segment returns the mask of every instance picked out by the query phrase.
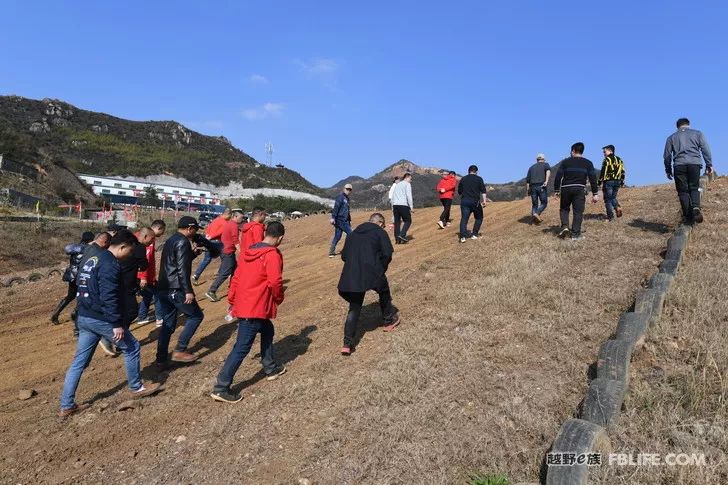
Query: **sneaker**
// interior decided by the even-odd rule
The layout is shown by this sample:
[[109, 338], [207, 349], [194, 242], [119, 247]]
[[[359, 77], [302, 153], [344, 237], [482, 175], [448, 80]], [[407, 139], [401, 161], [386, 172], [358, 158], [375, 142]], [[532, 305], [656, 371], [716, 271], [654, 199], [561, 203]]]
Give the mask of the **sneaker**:
[[138, 318], [136, 322], [135, 322], [138, 326], [142, 326], [150, 323], [156, 320], [152, 318], [144, 317], [146, 318]]
[[437, 224], [440, 229], [444, 229], [445, 228], [445, 224], [441, 221], [438, 221]]
[[342, 347], [341, 351], [341, 355], [346, 356], [350, 356], [352, 352], [352, 348], [350, 346], [346, 346], [346, 345]]
[[171, 357], [171, 361], [175, 362], [184, 363], [190, 363], [196, 361], [199, 357], [195, 354], [184, 351], [173, 351]]
[[385, 326], [383, 327], [383, 331], [386, 332], [390, 332], [394, 330], [400, 323], [401, 320], [399, 314], [395, 314], [385, 320]]
[[110, 356], [115, 357], [119, 354], [114, 345], [106, 340], [103, 339], [99, 341], [99, 345], [106, 354]]
[[623, 213], [621, 208], [620, 207], [616, 207], [615, 210], [616, 215], [618, 218], [622, 217]]
[[160, 328], [158, 327], [162, 327], [164, 321], [161, 319], [157, 319], [155, 322], [155, 327]]
[[328, 256], [330, 258], [335, 258], [336, 256], [336, 254], [334, 253], [329, 253]]
[[701, 209], [696, 207], [695, 209], [694, 207], [692, 213], [693, 217], [693, 221], [696, 223], [702, 223], [704, 219], [703, 216]]
[[474, 234], [470, 236], [470, 239], [473, 240], [478, 240], [479, 238], [479, 236], [475, 234]]
[[539, 214], [533, 214], [533, 222], [537, 224], [539, 224], [543, 221], [542, 220]]
[[399, 241], [399, 244], [408, 244], [409, 240], [405, 237], [400, 237], [396, 239]]
[[217, 293], [213, 291], [209, 291], [205, 293], [205, 297], [207, 297], [210, 301], [215, 302], [221, 301], [220, 300], [220, 298], [215, 294]]
[[60, 323], [58, 316], [59, 315], [52, 315], [50, 318], [50, 322], [54, 325], [59, 325]]
[[192, 283], [196, 286], [199, 285], [199, 276], [193, 275], [191, 278]]
[[466, 242], [466, 238], [464, 237], [460, 237], [459, 240], [460, 243], [464, 243]]
[[287, 369], [285, 366], [279, 365], [271, 372], [266, 374], [266, 380], [271, 381], [275, 380], [282, 375], [286, 373]]
[[135, 391], [129, 391], [129, 393], [133, 399], [138, 399], [149, 396], [153, 395], [161, 390], [161, 383], [150, 383], [145, 385], [143, 384], [141, 388]]
[[564, 239], [570, 236], [570, 231], [568, 227], [564, 227], [559, 231], [558, 236], [559, 238]]
[[73, 338], [74, 340], [78, 340], [79, 336], [79, 332], [78, 330], [74, 330], [73, 333]]
[[235, 393], [230, 390], [214, 390], [209, 396], [214, 400], [220, 402], [232, 403], [236, 403], [242, 400], [242, 394]]
[[91, 404], [74, 404], [73, 408], [61, 409], [58, 413], [58, 417], [65, 418], [83, 411], [89, 408]]
[[155, 370], [159, 373], [167, 371], [171, 369], [171, 364], [168, 362], [159, 362], [155, 361], [154, 364]]
[[571, 240], [574, 241], [579, 241], [584, 239], [584, 235], [575, 233], [571, 236]]

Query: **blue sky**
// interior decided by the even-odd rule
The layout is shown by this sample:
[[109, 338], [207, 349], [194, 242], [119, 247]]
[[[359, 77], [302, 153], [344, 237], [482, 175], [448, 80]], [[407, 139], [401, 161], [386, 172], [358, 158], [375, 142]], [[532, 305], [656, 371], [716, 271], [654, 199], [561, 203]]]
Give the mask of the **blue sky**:
[[478, 163], [487, 182], [505, 182], [523, 177], [539, 151], [555, 162], [567, 155], [571, 142], [583, 140], [595, 165], [601, 161], [600, 147], [612, 142], [626, 162], [629, 184], [664, 182], [661, 156], [664, 143], [678, 117], [686, 116], [707, 135], [720, 173], [728, 122], [728, 45], [724, 32], [728, 9], [725, 2], [695, 2], [393, 1], [101, 2], [1, 1], [4, 21], [0, 34], [0, 94], [59, 98], [83, 108], [137, 120], [177, 120], [202, 133], [227, 136], [235, 145], [264, 162], [266, 141], [275, 144], [275, 158], [323, 187], [351, 174], [368, 176], [401, 158], [463, 172], [470, 162]]

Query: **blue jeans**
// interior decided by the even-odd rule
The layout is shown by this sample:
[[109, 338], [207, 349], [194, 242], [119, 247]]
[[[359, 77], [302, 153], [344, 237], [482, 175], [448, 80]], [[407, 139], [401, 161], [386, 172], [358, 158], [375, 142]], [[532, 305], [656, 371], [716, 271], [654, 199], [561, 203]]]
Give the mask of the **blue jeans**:
[[547, 208], [548, 202], [548, 191], [546, 187], [540, 186], [535, 188], [531, 188], [532, 210], [532, 215], [539, 215]]
[[336, 247], [342, 236], [346, 232], [347, 236], [351, 234], [352, 230], [350, 223], [346, 221], [335, 221], [335, 229], [334, 236], [331, 243], [330, 254], [334, 254], [336, 250]]
[[213, 388], [217, 391], [221, 391], [229, 389], [235, 374], [252, 347], [257, 334], [261, 333], [261, 348], [260, 352], [261, 358], [261, 363], [266, 374], [272, 373], [276, 367], [273, 350], [274, 327], [271, 320], [261, 319], [239, 319], [238, 324], [238, 331], [236, 341], [233, 348], [224, 363], [223, 367], [218, 375], [216, 384]]
[[[198, 266], [194, 273], [194, 278], [198, 279], [206, 268], [210, 263], [214, 257], [211, 256], [209, 251], [204, 251], [204, 255], [202, 260]], [[210, 240], [210, 243], [218, 248], [218, 253], [221, 253], [223, 248], [223, 243], [219, 240]]]
[[234, 274], [237, 265], [236, 260], [236, 253], [234, 252], [231, 254], [222, 253], [220, 257], [220, 264], [217, 276], [213, 281], [209, 289], [210, 292], [215, 293], [226, 280]]
[[[75, 394], [83, 372], [90, 362], [101, 337], [113, 341], [113, 327], [110, 323], [84, 316], [78, 316], [77, 321], [79, 332], [76, 351], [73, 361], [66, 374], [61, 397], [61, 409], [68, 409], [73, 408], [75, 401]], [[128, 329], [124, 329], [124, 334], [121, 340], [115, 343], [118, 349], [123, 353], [129, 389], [133, 391], [139, 390], [142, 386], [140, 363], [140, 344]]]
[[617, 194], [619, 189], [621, 185], [621, 181], [615, 180], [612, 180], [603, 182], [603, 191], [604, 201], [608, 218], [611, 219], [614, 217], [614, 210], [620, 206], [617, 199]]
[[[483, 212], [483, 208], [479, 201], [476, 201], [471, 199], [463, 198], [460, 205], [461, 210], [460, 237], [469, 237], [474, 234], [478, 234], [482, 224], [484, 215]], [[472, 233], [467, 230], [467, 226], [471, 214], [474, 215], [475, 220]]]
[[146, 320], [148, 316], [149, 307], [152, 301], [154, 301], [154, 305], [155, 315], [157, 320], [162, 320], [162, 313], [160, 307], [159, 298], [155, 287], [147, 286], [144, 288], [140, 289], [140, 294], [142, 298], [139, 304], [138, 317], [139, 321]]
[[167, 289], [169, 290], [159, 291], [158, 295], [163, 322], [158, 339], [156, 362], [161, 363], [165, 363], [168, 359], [170, 338], [176, 329], [178, 312], [183, 314], [187, 317], [183, 328], [174, 351], [186, 351], [190, 341], [200, 324], [204, 318], [204, 314], [196, 300], [189, 304], [184, 304], [185, 296], [184, 291], [177, 289]]

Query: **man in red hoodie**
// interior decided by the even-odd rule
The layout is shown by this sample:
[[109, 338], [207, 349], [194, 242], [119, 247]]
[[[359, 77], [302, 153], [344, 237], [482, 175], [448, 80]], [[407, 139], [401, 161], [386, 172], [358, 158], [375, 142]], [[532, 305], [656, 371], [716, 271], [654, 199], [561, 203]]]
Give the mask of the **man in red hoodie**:
[[223, 245], [222, 251], [220, 255], [220, 266], [216, 277], [205, 296], [213, 302], [221, 300], [216, 294], [217, 289], [232, 275], [236, 267], [236, 252], [240, 246], [240, 227], [244, 218], [243, 209], [233, 209], [231, 219], [225, 223], [222, 231], [221, 238]]
[[449, 223], [450, 217], [450, 213], [452, 202], [457, 185], [456, 175], [454, 171], [450, 171], [442, 177], [442, 178], [438, 183], [436, 188], [442, 205], [443, 205], [443, 211], [437, 224], [440, 229], [444, 229]]
[[250, 222], [243, 225], [242, 232], [242, 237], [241, 252], [239, 259], [243, 257], [243, 252], [254, 244], [258, 244], [264, 240], [265, 227], [264, 223], [267, 215], [265, 209], [259, 207], [255, 207], [252, 212]]
[[[158, 297], [156, 291], [157, 275], [156, 270], [156, 239], [162, 236], [166, 229], [166, 223], [162, 220], [154, 220], [150, 227], [152, 235], [151, 240], [146, 247], [147, 268], [138, 272], [137, 277], [139, 281], [140, 295], [142, 299], [139, 304], [137, 324], [142, 325], [149, 323], [154, 319], [148, 317], [149, 308], [153, 299], [157, 326], [161, 326], [162, 316], [158, 301]], [[143, 230], [135, 234], [138, 240], [144, 244], [146, 237], [142, 235]]]
[[282, 277], [283, 263], [282, 255], [278, 249], [286, 232], [282, 223], [275, 221], [267, 225], [264, 241], [245, 249], [232, 280], [228, 294], [228, 301], [232, 307], [231, 314], [238, 319], [238, 332], [235, 344], [218, 375], [211, 397], [217, 401], [233, 403], [241, 400], [243, 396], [231, 390], [232, 381], [243, 360], [249, 352], [255, 340], [257, 334], [261, 333], [261, 363], [268, 380], [274, 380], [287, 371], [285, 367], [275, 362], [273, 351], [274, 326], [271, 320], [277, 316], [277, 307], [284, 301], [284, 290]]

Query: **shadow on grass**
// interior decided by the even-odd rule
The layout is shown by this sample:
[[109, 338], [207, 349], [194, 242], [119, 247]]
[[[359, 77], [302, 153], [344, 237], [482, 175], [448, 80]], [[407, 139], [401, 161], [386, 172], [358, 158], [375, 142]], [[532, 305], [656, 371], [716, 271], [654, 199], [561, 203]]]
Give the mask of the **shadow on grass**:
[[627, 224], [630, 226], [646, 231], [658, 233], [663, 234], [671, 231], [671, 227], [665, 224], [661, 223], [646, 221], [642, 219], [635, 219]]

